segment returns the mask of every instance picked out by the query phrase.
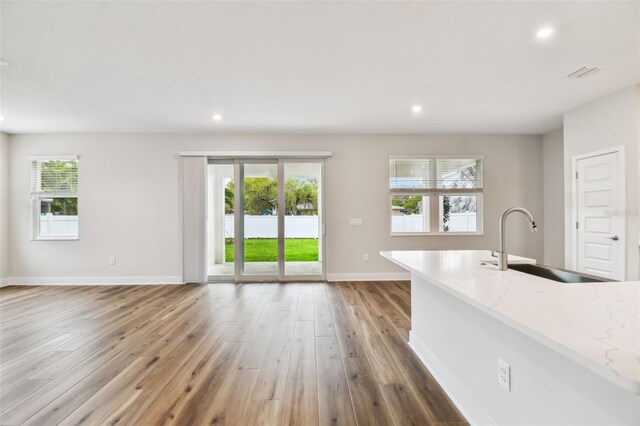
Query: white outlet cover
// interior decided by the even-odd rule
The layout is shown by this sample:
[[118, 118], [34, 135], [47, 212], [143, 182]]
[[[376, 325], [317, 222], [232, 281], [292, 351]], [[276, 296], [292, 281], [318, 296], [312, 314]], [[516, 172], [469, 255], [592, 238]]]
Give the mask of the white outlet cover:
[[504, 361], [498, 358], [498, 383], [510, 392], [510, 365]]
[[362, 219], [360, 218], [351, 218], [350, 221], [350, 226], [354, 226], [357, 227], [362, 226]]

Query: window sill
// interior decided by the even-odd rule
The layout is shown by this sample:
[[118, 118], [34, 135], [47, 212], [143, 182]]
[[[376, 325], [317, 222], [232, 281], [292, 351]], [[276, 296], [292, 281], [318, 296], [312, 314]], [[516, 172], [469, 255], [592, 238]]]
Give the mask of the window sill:
[[37, 237], [30, 239], [33, 241], [72, 241], [79, 240], [79, 236], [50, 236], [48, 237]]
[[410, 233], [395, 233], [393, 232], [389, 235], [392, 237], [401, 237], [424, 236], [482, 236], [485, 234], [482, 232], [432, 232]]

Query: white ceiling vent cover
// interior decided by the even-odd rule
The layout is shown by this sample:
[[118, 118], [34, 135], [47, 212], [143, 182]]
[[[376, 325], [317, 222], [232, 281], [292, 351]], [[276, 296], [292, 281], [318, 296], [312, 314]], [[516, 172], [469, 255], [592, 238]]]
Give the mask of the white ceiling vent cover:
[[597, 66], [593, 65], [595, 66], [584, 66], [581, 68], [567, 75], [567, 78], [575, 78], [575, 79], [588, 77], [603, 69], [603, 67], [601, 66]]

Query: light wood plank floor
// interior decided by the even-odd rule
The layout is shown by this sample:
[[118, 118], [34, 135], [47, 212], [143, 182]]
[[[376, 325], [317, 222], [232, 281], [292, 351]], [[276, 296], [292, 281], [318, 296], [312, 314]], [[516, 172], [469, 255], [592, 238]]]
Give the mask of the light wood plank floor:
[[386, 424], [413, 425], [465, 423], [463, 418], [407, 345], [410, 322], [410, 288], [408, 282], [353, 282], [332, 284], [224, 284], [168, 286], [69, 286], [7, 287], [0, 289], [0, 421], [2, 425], [184, 424], [269, 425]]

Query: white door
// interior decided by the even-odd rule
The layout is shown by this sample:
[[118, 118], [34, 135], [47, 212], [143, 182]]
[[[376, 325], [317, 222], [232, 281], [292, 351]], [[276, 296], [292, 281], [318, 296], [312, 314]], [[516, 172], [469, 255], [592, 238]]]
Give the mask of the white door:
[[625, 275], [625, 218], [621, 213], [624, 205], [624, 192], [622, 191], [624, 175], [620, 173], [619, 151], [576, 160], [577, 216], [577, 267], [578, 271], [622, 281]]

